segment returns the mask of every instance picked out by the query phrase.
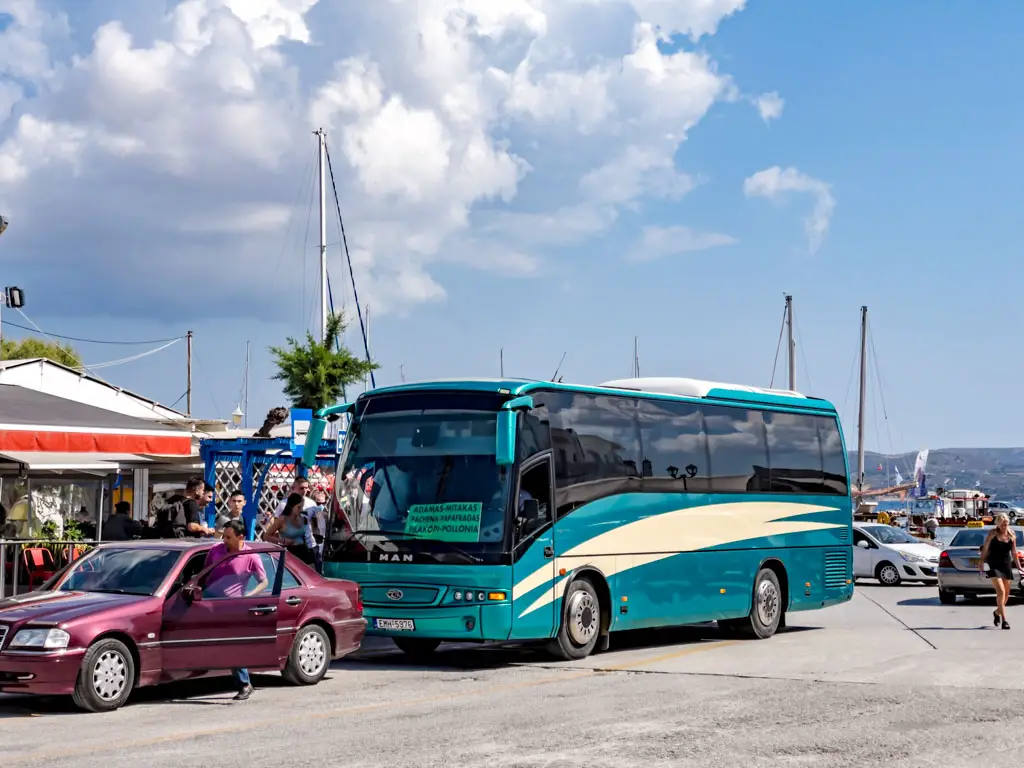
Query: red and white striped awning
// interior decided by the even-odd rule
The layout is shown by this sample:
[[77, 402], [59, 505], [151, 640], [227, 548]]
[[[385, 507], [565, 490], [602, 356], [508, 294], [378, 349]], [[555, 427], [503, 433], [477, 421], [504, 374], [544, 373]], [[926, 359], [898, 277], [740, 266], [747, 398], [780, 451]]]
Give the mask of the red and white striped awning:
[[0, 453], [115, 454], [120, 456], [142, 454], [172, 456], [188, 456], [192, 454], [192, 435], [189, 429], [164, 425], [12, 385], [0, 385]]

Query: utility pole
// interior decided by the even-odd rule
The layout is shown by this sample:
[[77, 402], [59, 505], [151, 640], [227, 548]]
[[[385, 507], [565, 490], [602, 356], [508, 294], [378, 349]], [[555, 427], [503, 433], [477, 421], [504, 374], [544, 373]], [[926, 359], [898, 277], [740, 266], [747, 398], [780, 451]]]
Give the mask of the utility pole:
[[867, 363], [867, 306], [861, 306], [860, 362], [859, 403], [858, 426], [858, 466], [857, 487], [859, 492], [863, 492], [863, 488], [865, 472], [865, 451], [864, 438], [866, 395], [867, 373], [866, 369]]
[[190, 329], [187, 333], [187, 379], [186, 402], [186, 415], [191, 419], [192, 411], [192, 353], [193, 333]]
[[786, 294], [785, 299], [788, 334], [788, 348], [789, 380], [788, 387], [790, 391], [796, 391], [795, 374], [795, 348], [793, 318], [793, 308], [792, 295]]
[[327, 197], [326, 186], [326, 134], [321, 127], [315, 133], [318, 139], [319, 147], [320, 230], [319, 274], [320, 278], [321, 322], [320, 337], [323, 343], [327, 343], [328, 308], [329, 304], [327, 280], [327, 232], [326, 201]]

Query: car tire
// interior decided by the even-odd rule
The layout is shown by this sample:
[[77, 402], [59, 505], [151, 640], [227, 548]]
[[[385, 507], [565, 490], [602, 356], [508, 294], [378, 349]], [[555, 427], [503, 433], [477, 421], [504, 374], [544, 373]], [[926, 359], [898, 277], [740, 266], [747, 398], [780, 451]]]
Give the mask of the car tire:
[[93, 643], [87, 650], [83, 658], [72, 697], [76, 707], [89, 712], [106, 712], [113, 711], [123, 706], [131, 694], [135, 684], [135, 669], [134, 658], [125, 644], [115, 638], [106, 638]]
[[412, 659], [422, 661], [431, 657], [440, 645], [442, 641], [425, 638], [400, 637], [393, 637], [392, 639], [395, 645], [406, 655]]
[[957, 594], [948, 590], [939, 589], [939, 600], [942, 605], [954, 605], [957, 601]]
[[727, 621], [725, 633], [749, 639], [766, 639], [772, 637], [784, 624], [785, 607], [783, 603], [783, 594], [778, 577], [771, 568], [762, 568], [756, 575], [753, 588], [750, 612], [745, 618]]
[[318, 684], [327, 673], [331, 658], [331, 643], [326, 631], [320, 625], [310, 624], [301, 628], [293, 642], [291, 651], [282, 674], [285, 679], [293, 685], [309, 686]]
[[581, 578], [573, 581], [567, 589], [562, 602], [561, 618], [557, 635], [548, 645], [548, 652], [565, 660], [576, 660], [585, 658], [592, 653], [600, 640], [605, 618], [597, 592], [588, 578]]
[[902, 582], [902, 578], [897, 567], [893, 564], [887, 561], [882, 561], [876, 568], [875, 575], [877, 580], [884, 586], [899, 586]]

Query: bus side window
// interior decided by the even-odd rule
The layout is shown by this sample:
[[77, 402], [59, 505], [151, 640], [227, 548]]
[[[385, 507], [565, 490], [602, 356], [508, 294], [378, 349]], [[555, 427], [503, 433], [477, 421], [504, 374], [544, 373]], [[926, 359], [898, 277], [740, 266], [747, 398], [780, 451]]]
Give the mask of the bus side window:
[[543, 460], [538, 464], [528, 469], [521, 475], [518, 508], [518, 512], [521, 516], [527, 506], [526, 501], [533, 500], [537, 501], [538, 516], [532, 519], [528, 519], [522, 527], [519, 536], [520, 541], [527, 539], [535, 532], [552, 523], [553, 507], [551, 496], [550, 460]]

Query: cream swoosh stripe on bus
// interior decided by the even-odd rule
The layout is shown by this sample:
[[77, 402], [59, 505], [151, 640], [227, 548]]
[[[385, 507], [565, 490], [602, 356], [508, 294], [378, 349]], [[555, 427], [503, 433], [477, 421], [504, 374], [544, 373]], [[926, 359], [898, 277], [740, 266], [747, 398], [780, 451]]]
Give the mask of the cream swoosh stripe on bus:
[[[606, 577], [685, 552], [691, 552], [771, 536], [841, 528], [841, 524], [795, 519], [799, 517], [822, 512], [839, 511], [836, 507], [790, 502], [735, 502], [692, 507], [652, 515], [598, 535], [563, 553], [554, 564], [555, 571], [562, 567], [573, 569], [588, 565], [598, 568]], [[566, 579], [556, 586], [552, 576], [552, 566], [548, 564], [534, 571], [513, 587], [513, 601], [550, 581], [553, 587], [545, 591], [518, 616], [524, 616], [560, 598], [568, 584]], [[631, 553], [628, 557], [608, 553]], [[671, 546], [672, 551], [666, 552], [666, 546]]]

